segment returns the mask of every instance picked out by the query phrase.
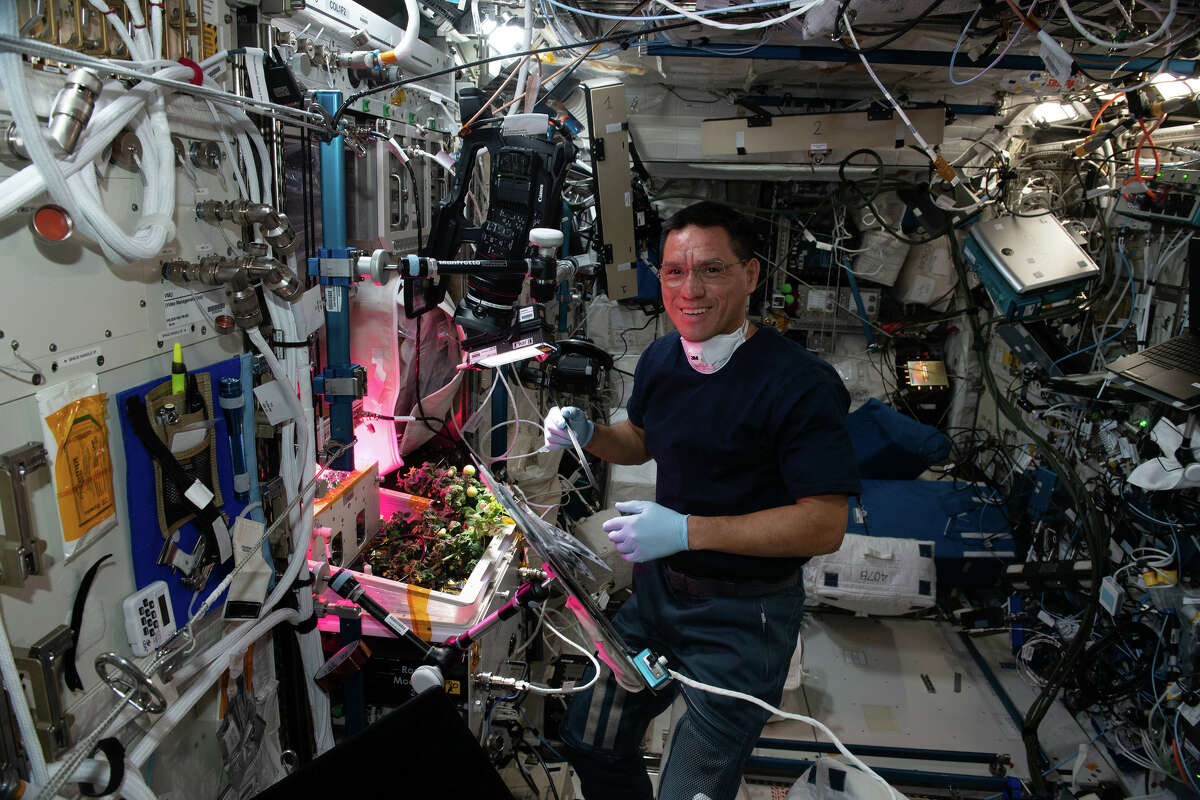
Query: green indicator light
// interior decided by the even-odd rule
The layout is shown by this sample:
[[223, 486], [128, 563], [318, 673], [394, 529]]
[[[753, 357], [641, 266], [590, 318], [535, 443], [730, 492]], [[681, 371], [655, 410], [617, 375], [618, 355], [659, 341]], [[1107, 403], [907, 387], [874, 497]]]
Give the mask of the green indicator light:
[[790, 283], [783, 283], [780, 287], [781, 292], [786, 293], [784, 294], [792, 292], [792, 287]]
[[1148, 420], [1144, 419], [1140, 419], [1139, 426], [1142, 428], [1146, 428], [1148, 425]]
[[1182, 177], [1186, 180], [1189, 179], [1189, 175], [1188, 173], [1184, 173]]

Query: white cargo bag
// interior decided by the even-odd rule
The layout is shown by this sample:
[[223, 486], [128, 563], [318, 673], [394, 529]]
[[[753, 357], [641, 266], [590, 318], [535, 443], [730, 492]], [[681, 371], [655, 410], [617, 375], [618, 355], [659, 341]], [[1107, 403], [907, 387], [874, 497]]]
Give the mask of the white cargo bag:
[[[786, 796], [786, 800], [891, 800], [891, 793], [887, 787], [853, 765], [849, 765], [829, 756], [822, 756], [797, 780]], [[905, 795], [896, 791], [895, 796], [899, 800], [905, 800]]]
[[933, 606], [936, 598], [936, 577], [933, 542], [908, 539], [873, 537], [847, 533], [839, 550], [831, 554], [811, 558], [804, 566], [804, 584], [808, 599], [862, 614], [883, 616], [898, 615]]

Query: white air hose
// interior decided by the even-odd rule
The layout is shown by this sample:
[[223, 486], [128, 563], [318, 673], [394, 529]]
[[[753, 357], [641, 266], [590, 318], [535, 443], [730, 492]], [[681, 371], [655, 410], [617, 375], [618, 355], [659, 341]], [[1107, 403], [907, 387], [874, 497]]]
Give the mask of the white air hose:
[[40, 786], [49, 782], [49, 773], [35, 725], [25, 698], [24, 690], [12, 652], [12, 648], [2, 618], [0, 618], [0, 675], [3, 679], [3, 684], [11, 701], [10, 704], [17, 722], [22, 744], [30, 762], [32, 782]]
[[412, 52], [419, 34], [421, 17], [417, 0], [405, 0], [406, 26], [400, 42], [389, 52], [380, 54], [381, 63], [388, 64], [396, 62], [406, 57]]
[[214, 656], [206, 668], [185, 692], [168, 705], [167, 709], [156, 720], [143, 739], [129, 752], [128, 760], [140, 769], [166, 737], [210, 689], [227, 667], [235, 654], [243, 653], [252, 644], [277, 625], [286, 622], [296, 623], [300, 621], [298, 611], [291, 609], [279, 609], [254, 623], [245, 623], [227, 633], [219, 645], [205, 652]]
[[[14, 52], [2, 52], [0, 56], [0, 84], [8, 96], [14, 121], [24, 141], [26, 150], [36, 168], [40, 172], [51, 197], [71, 215], [82, 234], [91, 238], [97, 238], [89, 219], [83, 216], [81, 209], [67, 186], [66, 179], [58, 162], [51, 153], [45, 137], [34, 112], [30, 95], [24, 79], [24, 69], [21, 56]], [[18, 37], [15, 3], [0, 2], [0, 31]]]

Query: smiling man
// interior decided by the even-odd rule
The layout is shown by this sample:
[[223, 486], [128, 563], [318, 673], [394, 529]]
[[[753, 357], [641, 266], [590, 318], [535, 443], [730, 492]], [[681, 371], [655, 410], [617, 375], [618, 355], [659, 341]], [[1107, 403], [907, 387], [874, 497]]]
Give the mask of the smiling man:
[[[633, 596], [623, 604], [612, 622], [631, 645], [666, 655], [671, 668], [705, 683], [751, 694], [777, 706], [799, 629], [803, 603], [802, 567], [809, 556], [831, 552], [839, 547], [847, 521], [847, 496], [859, 493], [857, 469], [844, 423], [850, 397], [831, 366], [772, 329], [747, 322], [747, 299], [761, 277], [753, 223], [727, 207], [706, 201], [686, 208], [667, 221], [660, 278], [665, 309], [678, 332], [657, 339], [639, 359], [626, 420], [613, 426], [593, 424], [579, 408], [553, 408], [545, 421], [547, 446], [571, 447], [568, 427], [587, 450], [614, 464], [658, 463], [656, 502], [634, 501], [616, 504], [622, 515], [603, 524], [624, 559], [635, 562]], [[629, 693], [607, 671], [592, 689], [574, 698], [561, 733], [587, 800], [644, 800], [654, 796], [639, 752], [648, 724], [672, 703], [680, 687], [671, 683], [665, 691]], [[743, 701], [683, 687], [687, 709], [674, 730], [669, 757], [659, 780], [659, 800], [725, 800], [736, 795], [745, 763], [769, 714]]]

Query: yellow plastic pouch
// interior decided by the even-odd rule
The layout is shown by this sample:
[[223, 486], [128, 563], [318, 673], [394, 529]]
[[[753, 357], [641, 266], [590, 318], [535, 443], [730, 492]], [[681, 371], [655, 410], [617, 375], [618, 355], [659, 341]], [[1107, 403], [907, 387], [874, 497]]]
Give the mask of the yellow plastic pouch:
[[64, 559], [68, 560], [92, 538], [97, 538], [116, 524], [116, 507], [107, 424], [107, 397], [98, 391], [98, 380], [96, 374], [85, 374], [39, 391], [37, 397], [45, 444], [50, 462], [63, 536]]

